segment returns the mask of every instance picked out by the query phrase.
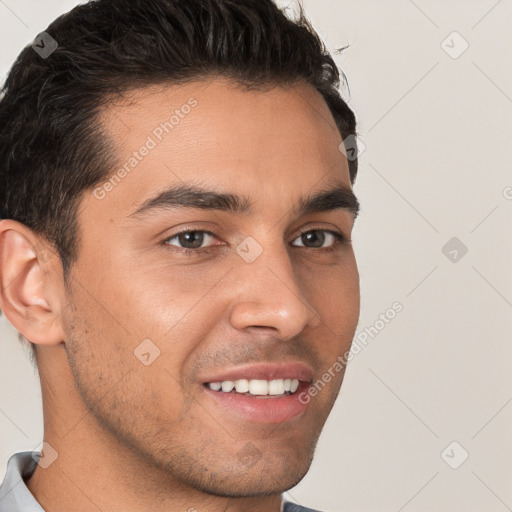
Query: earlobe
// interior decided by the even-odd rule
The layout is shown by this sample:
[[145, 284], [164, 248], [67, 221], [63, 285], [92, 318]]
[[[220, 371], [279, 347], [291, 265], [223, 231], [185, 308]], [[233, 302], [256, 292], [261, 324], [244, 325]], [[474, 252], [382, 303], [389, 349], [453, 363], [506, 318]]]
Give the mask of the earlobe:
[[48, 270], [51, 267], [45, 245], [36, 234], [24, 225], [16, 221], [7, 219], [0, 221], [0, 308], [10, 323], [28, 340], [35, 344], [48, 345], [54, 345], [63, 342], [62, 329], [58, 312], [59, 300], [54, 288], [50, 286]]

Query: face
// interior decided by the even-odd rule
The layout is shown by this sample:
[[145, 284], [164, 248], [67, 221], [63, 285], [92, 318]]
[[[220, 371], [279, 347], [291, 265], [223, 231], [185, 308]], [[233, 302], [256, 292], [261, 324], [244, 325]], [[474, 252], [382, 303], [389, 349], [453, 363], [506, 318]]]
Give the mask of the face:
[[[351, 189], [347, 160], [338, 147], [342, 140], [322, 96], [309, 86], [277, 87], [265, 92], [242, 90], [224, 80], [142, 89], [108, 108], [101, 121], [115, 145], [119, 159], [112, 179], [85, 193], [79, 208], [80, 248], [78, 259], [72, 268], [67, 308], [63, 317], [67, 358], [81, 398], [101, 425], [146, 462], [183, 485], [221, 496], [254, 496], [281, 492], [292, 487], [307, 473], [319, 435], [341, 386], [343, 371], [338, 371], [306, 405], [297, 396], [320, 378], [350, 346], [359, 316], [359, 277], [350, 238], [354, 220], [348, 199]], [[338, 193], [308, 202], [313, 196], [336, 189]]]

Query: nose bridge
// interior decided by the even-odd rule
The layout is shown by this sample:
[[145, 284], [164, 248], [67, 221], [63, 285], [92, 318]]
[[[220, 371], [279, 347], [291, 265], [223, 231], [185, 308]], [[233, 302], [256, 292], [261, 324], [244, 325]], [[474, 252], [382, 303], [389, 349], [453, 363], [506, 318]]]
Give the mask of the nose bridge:
[[[230, 316], [232, 325], [239, 330], [248, 327], [261, 327], [274, 328], [283, 339], [287, 339], [300, 333], [307, 325], [314, 326], [318, 324], [319, 319], [318, 315], [306, 297], [297, 279], [288, 253], [284, 244], [278, 242], [255, 246], [254, 239], [248, 241], [248, 245], [241, 244], [237, 251], [241, 257], [236, 266], [234, 278], [236, 282], [233, 303]], [[260, 254], [253, 259], [245, 257], [252, 251]]]

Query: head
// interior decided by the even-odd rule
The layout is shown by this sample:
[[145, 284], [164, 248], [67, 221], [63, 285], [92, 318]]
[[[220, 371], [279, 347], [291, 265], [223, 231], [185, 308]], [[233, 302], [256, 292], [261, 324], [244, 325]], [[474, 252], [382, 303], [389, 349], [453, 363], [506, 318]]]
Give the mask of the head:
[[[295, 485], [308, 471], [319, 434], [339, 392], [344, 371], [337, 372], [304, 409], [289, 419], [267, 411], [258, 416], [227, 405], [207, 384], [223, 375], [264, 370], [278, 378], [283, 367], [297, 365], [302, 387], [319, 378], [349, 349], [359, 316], [359, 278], [350, 238], [358, 206], [352, 191], [358, 160], [346, 158], [342, 142], [356, 133], [355, 116], [338, 92], [340, 72], [302, 13], [292, 21], [269, 0], [132, 0], [99, 0], [77, 7], [51, 24], [46, 31], [59, 45], [45, 58], [29, 46], [22, 51], [7, 78], [0, 103], [0, 250], [1, 308], [11, 323], [35, 347], [40, 374], [53, 390], [68, 382], [63, 401], [80, 400], [103, 428], [140, 459], [180, 484], [221, 496], [246, 496], [279, 493]], [[45, 426], [57, 412], [45, 407]]]

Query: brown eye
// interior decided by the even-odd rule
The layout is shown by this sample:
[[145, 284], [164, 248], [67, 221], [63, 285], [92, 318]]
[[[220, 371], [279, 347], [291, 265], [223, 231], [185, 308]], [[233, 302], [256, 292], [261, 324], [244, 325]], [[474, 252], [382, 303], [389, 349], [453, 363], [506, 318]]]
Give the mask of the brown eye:
[[[298, 237], [294, 240], [300, 240], [300, 244], [295, 246], [303, 247], [314, 248], [326, 248], [334, 246], [338, 242], [343, 241], [343, 236], [340, 234], [332, 231], [326, 230], [310, 230], [303, 233]], [[327, 245], [323, 245], [326, 243], [327, 241]]]
[[[166, 239], [165, 243], [185, 249], [199, 249], [204, 247], [203, 244], [206, 240], [207, 242], [209, 238], [215, 238], [215, 236], [210, 232], [202, 230], [189, 230], [178, 233]], [[177, 241], [179, 245], [171, 242], [173, 241]]]

